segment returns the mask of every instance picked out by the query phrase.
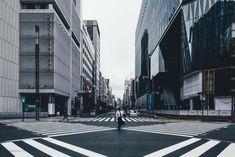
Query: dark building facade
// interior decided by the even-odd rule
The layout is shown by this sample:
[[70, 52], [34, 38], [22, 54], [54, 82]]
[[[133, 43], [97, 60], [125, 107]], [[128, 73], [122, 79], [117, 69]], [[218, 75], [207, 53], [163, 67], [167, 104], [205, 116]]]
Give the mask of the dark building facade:
[[204, 108], [214, 110], [231, 110], [232, 104], [232, 97], [234, 94], [234, 46], [234, 24], [235, 2], [231, 0], [186, 0], [182, 1], [178, 0], [143, 0], [136, 32], [136, 70], [135, 70], [137, 106], [149, 109], [163, 109], [167, 110], [184, 109], [198, 110]]

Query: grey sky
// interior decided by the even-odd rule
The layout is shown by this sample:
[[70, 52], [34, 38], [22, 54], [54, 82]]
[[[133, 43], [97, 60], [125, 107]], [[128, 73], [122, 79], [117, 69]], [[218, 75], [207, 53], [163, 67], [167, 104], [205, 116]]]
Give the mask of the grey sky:
[[109, 78], [111, 82], [111, 86], [116, 97], [122, 98], [123, 91], [124, 87], [124, 82], [125, 78], [134, 77], [135, 41], [135, 31], [139, 14], [141, 4], [142, 0], [83, 0], [83, 16], [82, 14], [84, 20], [91, 20], [96, 19], [98, 20], [101, 36], [101, 70], [104, 77]]

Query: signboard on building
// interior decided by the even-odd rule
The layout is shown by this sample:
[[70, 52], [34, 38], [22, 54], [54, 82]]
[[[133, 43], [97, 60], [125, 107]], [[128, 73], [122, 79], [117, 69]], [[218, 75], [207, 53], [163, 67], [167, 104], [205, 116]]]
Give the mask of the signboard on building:
[[197, 96], [199, 92], [200, 94], [202, 91], [202, 72], [198, 72], [184, 79], [183, 86], [183, 98], [185, 99], [196, 96]]

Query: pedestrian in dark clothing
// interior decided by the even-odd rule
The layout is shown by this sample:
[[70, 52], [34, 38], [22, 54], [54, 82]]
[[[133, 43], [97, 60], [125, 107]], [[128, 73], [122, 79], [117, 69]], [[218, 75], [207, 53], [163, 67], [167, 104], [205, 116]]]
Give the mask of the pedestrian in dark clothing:
[[121, 125], [124, 125], [124, 122], [122, 120], [122, 115], [119, 107], [118, 110], [116, 112], [116, 117], [118, 121], [118, 128], [119, 132], [121, 128]]
[[64, 116], [63, 120], [67, 119], [68, 122], [69, 119], [68, 118], [67, 111], [64, 111]]

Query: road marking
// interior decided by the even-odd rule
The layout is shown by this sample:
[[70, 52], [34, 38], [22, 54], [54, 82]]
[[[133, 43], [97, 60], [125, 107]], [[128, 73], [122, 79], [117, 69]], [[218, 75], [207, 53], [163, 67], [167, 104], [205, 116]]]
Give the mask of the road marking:
[[45, 140], [54, 144], [58, 145], [67, 149], [71, 150], [80, 154], [82, 154], [86, 156], [97, 157], [106, 157], [106, 156], [96, 153], [92, 151], [90, 151], [86, 149], [72, 145], [58, 140], [50, 138], [43, 138], [43, 140]]
[[102, 121], [107, 118], [103, 118], [98, 121], [100, 122]]
[[173, 152], [186, 146], [196, 142], [200, 140], [201, 139], [196, 138], [192, 138], [188, 140], [187, 140], [171, 146], [167, 147], [152, 153], [145, 156], [143, 157], [161, 157]]
[[182, 157], [198, 157], [210, 149], [221, 142], [217, 141], [209, 141], [205, 143], [204, 144], [196, 148], [181, 156]]
[[94, 120], [93, 121], [93, 122], [97, 121], [103, 118], [98, 118]]
[[110, 120], [110, 118], [108, 118], [104, 121], [106, 122]]
[[71, 157], [63, 153], [51, 148], [36, 141], [32, 140], [23, 140], [23, 142], [24, 142], [43, 152], [53, 157]]
[[131, 118], [133, 119], [137, 120], [135, 121], [143, 122], [141, 119], [137, 118]]
[[130, 118], [132, 121], [137, 122], [135, 119], [131, 118]]
[[235, 152], [235, 144], [233, 143], [232, 143], [226, 147], [217, 157], [229, 157], [234, 156]]
[[113, 118], [112, 117], [111, 122], [114, 122], [115, 118]]
[[86, 131], [75, 132], [69, 133], [57, 134], [53, 135], [49, 135], [48, 137], [52, 137], [65, 136], [70, 135], [81, 134], [88, 133], [97, 132], [106, 131], [115, 130], [118, 128], [109, 128], [105, 129], [101, 129]]
[[124, 118], [129, 122], [131, 122], [131, 119], [127, 118]]
[[125, 122], [126, 121], [125, 118], [122, 117], [122, 120]]
[[156, 134], [169, 135], [175, 136], [186, 137], [192, 138], [194, 136], [182, 134], [178, 134], [170, 132], [163, 132], [155, 131], [140, 129], [137, 130], [133, 128], [124, 128], [124, 130], [136, 131], [141, 132], [152, 133]]
[[21, 148], [15, 144], [11, 142], [6, 142], [8, 143], [2, 143], [3, 148], [4, 147], [12, 154], [16, 157], [33, 157], [33, 156]]

